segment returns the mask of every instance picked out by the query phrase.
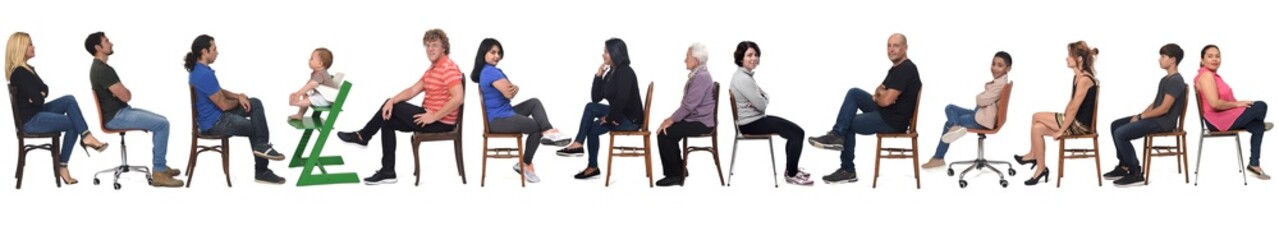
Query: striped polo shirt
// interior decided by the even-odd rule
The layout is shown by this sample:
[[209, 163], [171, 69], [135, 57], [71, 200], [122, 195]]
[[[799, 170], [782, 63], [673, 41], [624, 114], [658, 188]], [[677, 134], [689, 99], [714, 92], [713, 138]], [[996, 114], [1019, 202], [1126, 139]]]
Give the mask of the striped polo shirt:
[[[462, 83], [462, 76], [458, 66], [446, 55], [441, 57], [432, 64], [431, 68], [426, 71], [420, 80], [424, 83], [424, 91], [425, 95], [422, 105], [428, 112], [436, 112], [443, 108], [446, 102], [452, 97], [449, 92], [449, 89]], [[452, 126], [456, 124], [457, 114], [457, 108], [450, 113], [438, 121]]]

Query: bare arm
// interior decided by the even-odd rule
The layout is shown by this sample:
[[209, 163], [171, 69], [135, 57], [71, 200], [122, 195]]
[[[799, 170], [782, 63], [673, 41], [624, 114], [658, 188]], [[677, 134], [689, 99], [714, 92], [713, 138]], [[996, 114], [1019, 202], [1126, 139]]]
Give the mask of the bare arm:
[[461, 85], [459, 84], [448, 89], [450, 97], [444, 105], [439, 111], [431, 112], [429, 113], [428, 118], [432, 120], [437, 120], [441, 119], [451, 113], [456, 109], [463, 103], [464, 97], [464, 92]]
[[307, 83], [301, 88], [294, 93], [296, 94], [304, 94], [318, 87], [319, 83], [315, 81], [307, 81]]
[[1233, 102], [1221, 100], [1218, 95], [1216, 82], [1212, 75], [1205, 74], [1201, 74], [1198, 78], [1196, 82], [1200, 90], [1200, 95], [1202, 93], [1209, 106], [1216, 110], [1226, 110], [1240, 106], [1237, 102]]
[[1160, 105], [1156, 106], [1153, 104], [1140, 114], [1141, 118], [1145, 119], [1163, 116], [1169, 112], [1174, 103], [1175, 99], [1172, 95], [1165, 94], [1162, 101]]
[[240, 105], [239, 98], [242, 97], [247, 97], [242, 94], [235, 93], [222, 89], [209, 96], [210, 100], [220, 109], [224, 111], [230, 110], [235, 108]]
[[900, 95], [901, 91], [894, 89], [884, 88], [880, 87], [883, 89], [883, 93], [874, 99], [877, 105], [881, 107], [887, 107], [895, 103], [897, 99]]
[[387, 104], [394, 104], [400, 102], [406, 101], [421, 93], [424, 88], [424, 83], [418, 80], [415, 84], [403, 90], [389, 99]]
[[[1060, 128], [1063, 132], [1069, 126], [1073, 124], [1078, 111], [1088, 92], [1089, 91], [1077, 91], [1069, 103], [1064, 113], [1064, 119], [1065, 121]], [[1085, 77], [1076, 77], [1076, 89], [1090, 89], [1093, 85], [1092, 81], [1086, 81]], [[1091, 126], [1095, 128], [1097, 126]]]
[[111, 93], [117, 98], [122, 101], [128, 103], [131, 99], [131, 91], [124, 86], [122, 82], [118, 82], [108, 87], [108, 88]]

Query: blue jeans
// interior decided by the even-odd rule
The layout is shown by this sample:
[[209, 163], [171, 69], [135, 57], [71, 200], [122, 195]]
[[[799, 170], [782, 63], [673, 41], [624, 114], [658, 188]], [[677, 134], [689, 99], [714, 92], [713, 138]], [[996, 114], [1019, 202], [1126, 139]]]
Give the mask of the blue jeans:
[[[958, 126], [971, 129], [988, 129], [976, 122], [974, 110], [963, 108], [952, 104], [945, 107], [945, 113], [947, 117], [947, 121], [943, 128], [943, 135], [950, 130], [953, 126]], [[938, 159], [944, 159], [950, 144], [940, 141], [939, 142], [933, 158]]]
[[[249, 98], [250, 110], [248, 111], [237, 105], [237, 107], [223, 112], [220, 118], [210, 129], [203, 131], [204, 133], [233, 136], [248, 136], [253, 151], [265, 151], [271, 148], [269, 140], [269, 131], [265, 115], [263, 106], [260, 100], [256, 98]], [[266, 158], [259, 157], [254, 153], [255, 169], [259, 174], [268, 170], [268, 162]]]
[[61, 164], [66, 165], [69, 161], [73, 150], [77, 143], [78, 136], [82, 136], [89, 133], [87, 124], [84, 119], [81, 111], [76, 100], [73, 96], [67, 95], [47, 102], [43, 105], [43, 109], [24, 124], [24, 131], [30, 133], [39, 133], [64, 132], [62, 139], [60, 157]]
[[106, 123], [105, 127], [109, 129], [144, 129], [152, 133], [153, 148], [152, 150], [153, 158], [152, 172], [162, 172], [167, 170], [166, 158], [168, 139], [170, 127], [168, 120], [165, 117], [149, 111], [130, 107], [126, 107], [117, 111], [113, 119]]
[[[1250, 151], [1251, 155], [1250, 159], [1249, 166], [1260, 166], [1260, 154], [1262, 141], [1265, 131], [1264, 126], [1264, 122], [1268, 109], [1268, 105], [1262, 101], [1256, 101], [1240, 115], [1228, 130], [1247, 130], [1251, 136], [1250, 145], [1251, 143]], [[1218, 129], [1210, 124], [1209, 127], [1216, 131], [1222, 131], [1222, 129]]]
[[[854, 149], [856, 141], [855, 135], [868, 135], [882, 133], [891, 133], [902, 132], [889, 126], [878, 112], [881, 108], [873, 100], [872, 95], [859, 88], [855, 88], [848, 91], [838, 114], [832, 132], [839, 136], [844, 137], [843, 149], [840, 156], [841, 164], [841, 169], [850, 172], [855, 172], [854, 159]], [[860, 110], [862, 114], [856, 114]]]
[[1137, 139], [1142, 138], [1152, 133], [1165, 132], [1173, 131], [1172, 127], [1161, 127], [1152, 120], [1148, 119], [1135, 122], [1131, 122], [1132, 116], [1128, 116], [1112, 121], [1111, 128], [1117, 156], [1121, 166], [1127, 167], [1130, 172], [1135, 172], [1140, 173], [1141, 169], [1139, 160], [1131, 141]]
[[601, 124], [598, 119], [607, 115], [611, 109], [608, 105], [593, 102], [586, 104], [580, 126], [574, 141], [578, 143], [583, 143], [588, 153], [588, 167], [598, 169], [598, 159], [600, 144], [599, 136], [614, 130], [623, 130], [628, 131], [640, 129], [638, 125], [634, 123], [629, 119], [608, 119], [611, 121], [616, 121], [619, 125], [605, 124]]

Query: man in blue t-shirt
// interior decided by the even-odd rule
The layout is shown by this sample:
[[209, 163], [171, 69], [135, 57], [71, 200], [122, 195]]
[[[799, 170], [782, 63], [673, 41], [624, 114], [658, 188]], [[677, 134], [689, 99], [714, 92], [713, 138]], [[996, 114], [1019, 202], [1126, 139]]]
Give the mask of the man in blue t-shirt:
[[1121, 118], [1112, 122], [1112, 134], [1120, 164], [1104, 175], [1107, 179], [1116, 180], [1112, 183], [1118, 186], [1127, 186], [1146, 181], [1136, 153], [1131, 141], [1153, 133], [1176, 131], [1178, 120], [1187, 104], [1186, 95], [1187, 84], [1179, 73], [1177, 68], [1184, 55], [1183, 51], [1178, 45], [1169, 43], [1163, 46], [1159, 51], [1160, 56], [1159, 61], [1160, 65], [1167, 73], [1160, 81], [1153, 103], [1138, 114]]
[[841, 151], [841, 167], [833, 173], [822, 178], [826, 183], [858, 182], [853, 162], [854, 158], [855, 136], [885, 133], [899, 133], [906, 132], [914, 116], [920, 89], [922, 85], [916, 65], [907, 56], [907, 40], [903, 34], [898, 33], [890, 36], [887, 45], [887, 54], [893, 66], [880, 86], [876, 88], [874, 96], [859, 88], [850, 89], [844, 99], [833, 128], [826, 135], [809, 138], [809, 143], [818, 148]]
[[258, 98], [249, 98], [246, 94], [232, 92], [221, 88], [214, 71], [208, 66], [216, 60], [218, 53], [214, 39], [207, 35], [200, 35], [192, 44], [191, 51], [186, 55], [184, 67], [189, 71], [189, 83], [194, 91], [196, 101], [194, 106], [200, 131], [207, 134], [238, 136], [245, 136], [249, 137], [255, 161], [255, 179], [261, 182], [283, 184], [285, 179], [274, 174], [267, 166], [267, 159], [282, 161], [285, 157], [274, 149], [269, 141], [269, 132], [262, 104]]

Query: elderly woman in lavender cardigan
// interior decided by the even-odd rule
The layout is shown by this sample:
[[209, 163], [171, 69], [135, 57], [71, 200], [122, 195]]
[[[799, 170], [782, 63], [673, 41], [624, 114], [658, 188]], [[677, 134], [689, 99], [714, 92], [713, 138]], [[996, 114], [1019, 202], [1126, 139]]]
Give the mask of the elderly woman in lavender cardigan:
[[685, 159], [682, 158], [682, 150], [679, 146], [679, 142], [686, 137], [710, 133], [715, 126], [714, 112], [717, 103], [714, 97], [713, 81], [707, 69], [706, 64], [709, 54], [705, 45], [696, 43], [688, 48], [685, 61], [687, 69], [690, 70], [689, 78], [685, 84], [683, 96], [679, 107], [670, 117], [663, 121], [657, 131], [658, 144], [663, 170], [664, 177], [655, 184], [659, 186], [683, 185], [685, 175], [683, 167]]

